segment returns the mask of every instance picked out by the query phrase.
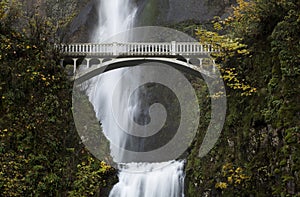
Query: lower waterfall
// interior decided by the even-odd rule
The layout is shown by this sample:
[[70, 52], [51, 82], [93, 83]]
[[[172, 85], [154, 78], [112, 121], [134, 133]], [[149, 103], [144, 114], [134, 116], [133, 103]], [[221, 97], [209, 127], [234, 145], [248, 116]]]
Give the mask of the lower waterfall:
[[[110, 197], [183, 197], [184, 183], [184, 172], [183, 174], [184, 162], [182, 161], [169, 161], [171, 162], [155, 163], [134, 163], [126, 164], [120, 172], [119, 175], [119, 182], [115, 185], [110, 193]], [[145, 171], [142, 173], [138, 171]]]

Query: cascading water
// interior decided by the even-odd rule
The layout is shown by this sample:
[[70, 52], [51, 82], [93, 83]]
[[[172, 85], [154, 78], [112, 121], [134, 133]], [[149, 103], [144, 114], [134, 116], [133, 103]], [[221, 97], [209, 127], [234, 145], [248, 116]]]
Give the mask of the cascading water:
[[[183, 171], [183, 162], [172, 161], [174, 162], [156, 163], [134, 163], [125, 165], [132, 171], [121, 171], [119, 175], [119, 182], [115, 185], [110, 194], [110, 197], [183, 197], [183, 184], [184, 180]], [[143, 173], [134, 173], [134, 170], [140, 171], [141, 170], [146, 171]], [[151, 170], [155, 168], [152, 172]]]
[[[114, 147], [119, 147], [124, 148], [129, 142], [125, 135], [121, 133], [124, 130], [130, 130], [134, 125], [130, 122], [116, 123], [116, 116], [121, 117], [134, 117], [138, 119], [143, 115], [141, 107], [141, 93], [145, 96], [145, 92], [140, 92], [132, 96], [130, 90], [134, 89], [141, 79], [136, 75], [132, 75], [130, 83], [127, 82], [125, 85], [117, 85], [125, 72], [131, 73], [129, 68], [121, 68], [101, 74], [101, 76], [95, 77], [89, 81], [89, 86], [87, 93], [96, 113], [96, 116], [101, 123], [105, 135], [111, 143], [111, 155], [116, 163], [123, 163], [119, 170], [119, 182], [113, 188], [109, 197], [180, 197], [184, 196], [183, 192], [184, 172], [183, 174], [184, 161], [170, 161], [158, 163], [130, 162], [131, 158], [126, 158], [129, 162], [122, 162], [124, 159], [122, 150]], [[100, 0], [99, 7], [99, 22], [93, 37], [91, 39], [92, 42], [104, 42], [111, 37], [132, 27], [133, 26], [136, 9], [130, 0]], [[135, 150], [143, 149], [143, 142], [141, 141], [133, 146]], [[128, 105], [123, 99], [131, 97], [131, 101]], [[142, 118], [142, 125], [147, 124], [147, 120]], [[121, 39], [126, 42], [126, 37]], [[117, 109], [112, 113], [112, 108]], [[142, 132], [148, 132], [145, 128]]]
[[133, 26], [135, 16], [137, 9], [132, 5], [131, 0], [99, 0], [98, 14], [99, 20], [92, 38], [93, 43], [94, 42], [102, 42], [110, 38], [116, 34], [117, 34], [130, 28]]

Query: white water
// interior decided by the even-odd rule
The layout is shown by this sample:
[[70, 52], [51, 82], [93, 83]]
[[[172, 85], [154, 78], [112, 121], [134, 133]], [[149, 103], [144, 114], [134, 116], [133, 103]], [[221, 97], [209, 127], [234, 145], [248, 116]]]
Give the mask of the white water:
[[[144, 163], [136, 164], [138, 163], [127, 164], [127, 170], [131, 171], [121, 171], [119, 174], [119, 183], [116, 184], [110, 193], [110, 197], [183, 197], [183, 185], [184, 179], [183, 170], [184, 162], [175, 162], [155, 163], [150, 164], [148, 163]], [[135, 171], [139, 171], [142, 170], [146, 171], [143, 173], [138, 172], [134, 173]]]
[[[119, 80], [125, 72], [130, 72], [129, 68], [124, 68], [107, 72], [90, 80], [90, 86], [87, 92], [91, 103], [93, 104], [97, 118], [101, 121], [104, 133], [111, 143], [111, 155], [116, 163], [123, 163], [123, 150], [115, 147], [124, 147], [126, 143], [126, 136], [121, 132], [120, 123], [116, 124], [116, 116], [121, 117], [128, 117], [128, 113], [135, 113], [134, 109], [139, 106], [139, 96], [135, 96], [129, 105], [127, 101], [132, 92], [129, 91], [140, 82], [139, 76], [131, 76], [131, 82], [121, 83], [118, 85]], [[119, 182], [113, 188], [109, 196], [112, 197], [183, 197], [184, 173], [183, 169], [184, 165], [184, 161], [170, 161], [161, 163], [129, 163], [123, 164], [119, 169]], [[91, 40], [93, 42], [104, 42], [111, 37], [132, 27], [133, 26], [135, 14], [137, 10], [130, 0], [100, 0], [99, 9], [99, 22]], [[127, 131], [133, 130], [131, 121], [125, 122], [123, 119], [121, 127]], [[135, 145], [139, 147], [143, 146], [142, 142]], [[121, 38], [121, 40], [126, 41], [126, 38]], [[116, 109], [114, 112], [112, 108]]]
[[132, 27], [134, 22], [134, 18], [137, 10], [135, 6], [131, 4], [131, 0], [99, 0], [100, 2], [98, 10], [98, 16], [100, 20], [99, 20], [95, 31], [93, 35], [92, 40], [94, 42], [102, 42], [117, 34], [126, 30]]

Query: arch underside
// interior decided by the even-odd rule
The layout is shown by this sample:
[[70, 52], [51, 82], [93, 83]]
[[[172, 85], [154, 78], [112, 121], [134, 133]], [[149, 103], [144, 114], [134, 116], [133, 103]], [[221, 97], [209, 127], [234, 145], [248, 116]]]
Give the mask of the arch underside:
[[145, 63], [162, 63], [174, 67], [180, 71], [192, 74], [198, 76], [202, 76], [204, 75], [215, 79], [215, 67], [212, 62], [206, 61], [206, 63], [202, 63], [202, 60], [192, 59], [187, 59], [189, 60], [175, 58], [155, 57], [136, 57], [134, 58], [119, 58], [108, 60], [104, 62], [90, 66], [83, 65], [85, 68], [78, 70], [74, 78], [78, 84], [79, 84], [96, 76], [100, 75], [105, 72], [116, 69], [127, 67], [137, 66], [141, 65]]

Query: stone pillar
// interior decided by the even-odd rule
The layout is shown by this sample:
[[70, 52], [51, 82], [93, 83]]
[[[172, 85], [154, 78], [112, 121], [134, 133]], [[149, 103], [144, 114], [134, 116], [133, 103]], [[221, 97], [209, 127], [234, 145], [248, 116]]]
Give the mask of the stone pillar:
[[73, 58], [74, 65], [73, 68], [73, 74], [75, 77], [77, 66], [77, 62], [78, 58]]
[[103, 64], [103, 60], [105, 59], [101, 58], [98, 58], [99, 62], [99, 66], [101, 66]]
[[186, 58], [187, 62], [188, 66], [190, 62], [190, 58]]
[[216, 68], [217, 70], [216, 66], [218, 65], [215, 64], [215, 60], [214, 59], [212, 60], [213, 64], [213, 71], [212, 69], [213, 73], [216, 73]]
[[91, 58], [85, 58], [87, 63], [87, 68], [90, 68], [90, 62]]
[[199, 65], [202, 70], [203, 66], [203, 64], [202, 66], [203, 62], [203, 58], [198, 58], [199, 60]]

